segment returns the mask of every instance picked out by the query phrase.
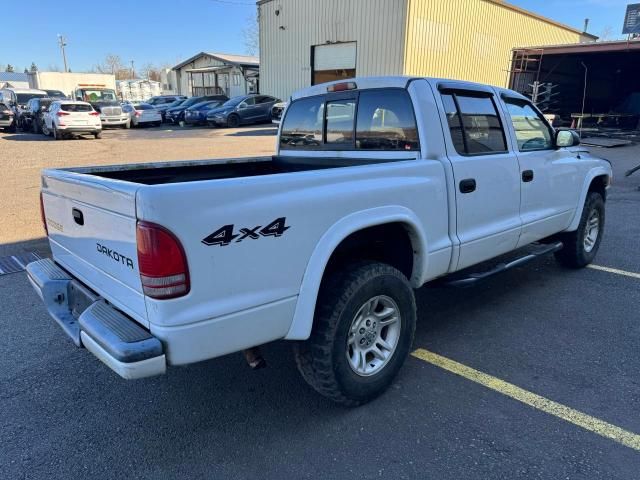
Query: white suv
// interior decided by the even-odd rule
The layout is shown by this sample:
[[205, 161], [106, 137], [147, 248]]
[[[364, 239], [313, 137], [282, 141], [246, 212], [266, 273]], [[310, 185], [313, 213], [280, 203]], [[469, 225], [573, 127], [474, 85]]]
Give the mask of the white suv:
[[48, 110], [45, 114], [42, 129], [44, 134], [52, 136], [57, 140], [67, 137], [82, 135], [87, 134], [93, 135], [96, 139], [101, 138], [102, 128], [99, 112], [95, 111], [91, 104], [86, 102], [65, 100], [52, 102]]

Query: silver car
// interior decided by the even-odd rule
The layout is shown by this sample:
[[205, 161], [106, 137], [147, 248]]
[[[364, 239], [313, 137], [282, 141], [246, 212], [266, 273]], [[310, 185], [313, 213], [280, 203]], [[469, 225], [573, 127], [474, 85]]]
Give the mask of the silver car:
[[124, 103], [121, 109], [130, 116], [132, 127], [145, 125], [158, 126], [162, 123], [162, 118], [160, 112], [153, 107], [155, 106], [143, 102], [138, 103]]

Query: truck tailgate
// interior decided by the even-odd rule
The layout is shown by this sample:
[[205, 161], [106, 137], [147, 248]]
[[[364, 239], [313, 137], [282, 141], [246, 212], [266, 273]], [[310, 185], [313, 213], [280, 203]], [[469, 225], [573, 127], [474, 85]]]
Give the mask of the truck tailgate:
[[138, 267], [136, 240], [135, 194], [138, 186], [131, 183], [95, 177], [62, 170], [46, 170], [42, 178], [42, 191], [45, 219], [54, 260], [101, 296], [142, 324], [148, 325], [145, 304]]

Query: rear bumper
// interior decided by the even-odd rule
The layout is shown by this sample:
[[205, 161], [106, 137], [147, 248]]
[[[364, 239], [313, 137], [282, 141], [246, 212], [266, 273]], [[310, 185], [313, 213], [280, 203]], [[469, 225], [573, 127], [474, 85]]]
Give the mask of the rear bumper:
[[85, 347], [110, 368], [124, 378], [129, 379], [148, 377], [165, 373], [167, 364], [163, 346], [159, 339], [152, 335], [138, 324], [106, 302], [95, 293], [72, 277], [50, 259], [44, 259], [29, 264], [26, 268], [28, 279], [44, 303], [50, 315], [78, 347]]
[[14, 123], [13, 118], [2, 118], [4, 119], [0, 119], [0, 127], [8, 127], [12, 125]]
[[83, 133], [94, 134], [102, 131], [101, 126], [66, 126], [62, 127], [58, 127], [58, 131], [66, 133], [79, 133], [77, 134]]
[[109, 125], [117, 126], [126, 124], [130, 117], [126, 116], [122, 116], [124, 117], [101, 117], [101, 122], [102, 126], [111, 126]]

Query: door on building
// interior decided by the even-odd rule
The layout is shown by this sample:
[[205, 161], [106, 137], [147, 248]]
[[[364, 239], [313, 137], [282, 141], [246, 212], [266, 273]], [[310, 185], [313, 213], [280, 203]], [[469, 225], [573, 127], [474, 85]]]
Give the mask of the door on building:
[[564, 229], [570, 224], [583, 187], [583, 178], [579, 173], [576, 155], [563, 149], [556, 149], [554, 145], [554, 132], [540, 111], [528, 100], [503, 95], [502, 99], [506, 105], [509, 126], [512, 130], [515, 143], [513, 147], [517, 154], [521, 170], [522, 181], [521, 204], [521, 215], [523, 226], [519, 246], [528, 244]]
[[311, 46], [312, 66], [312, 77], [311, 81], [312, 85], [348, 78], [352, 78], [356, 76], [356, 59], [357, 53], [356, 42], [347, 42], [334, 44]]
[[503, 123], [498, 111], [496, 98], [491, 90], [451, 90], [445, 89], [440, 92], [443, 108], [441, 113], [449, 126], [449, 135], [445, 135], [448, 157], [451, 163], [455, 182], [457, 235], [461, 244], [458, 268], [465, 268], [480, 261], [492, 258], [515, 249], [521, 232], [520, 205], [520, 169], [516, 155], [508, 149]]

